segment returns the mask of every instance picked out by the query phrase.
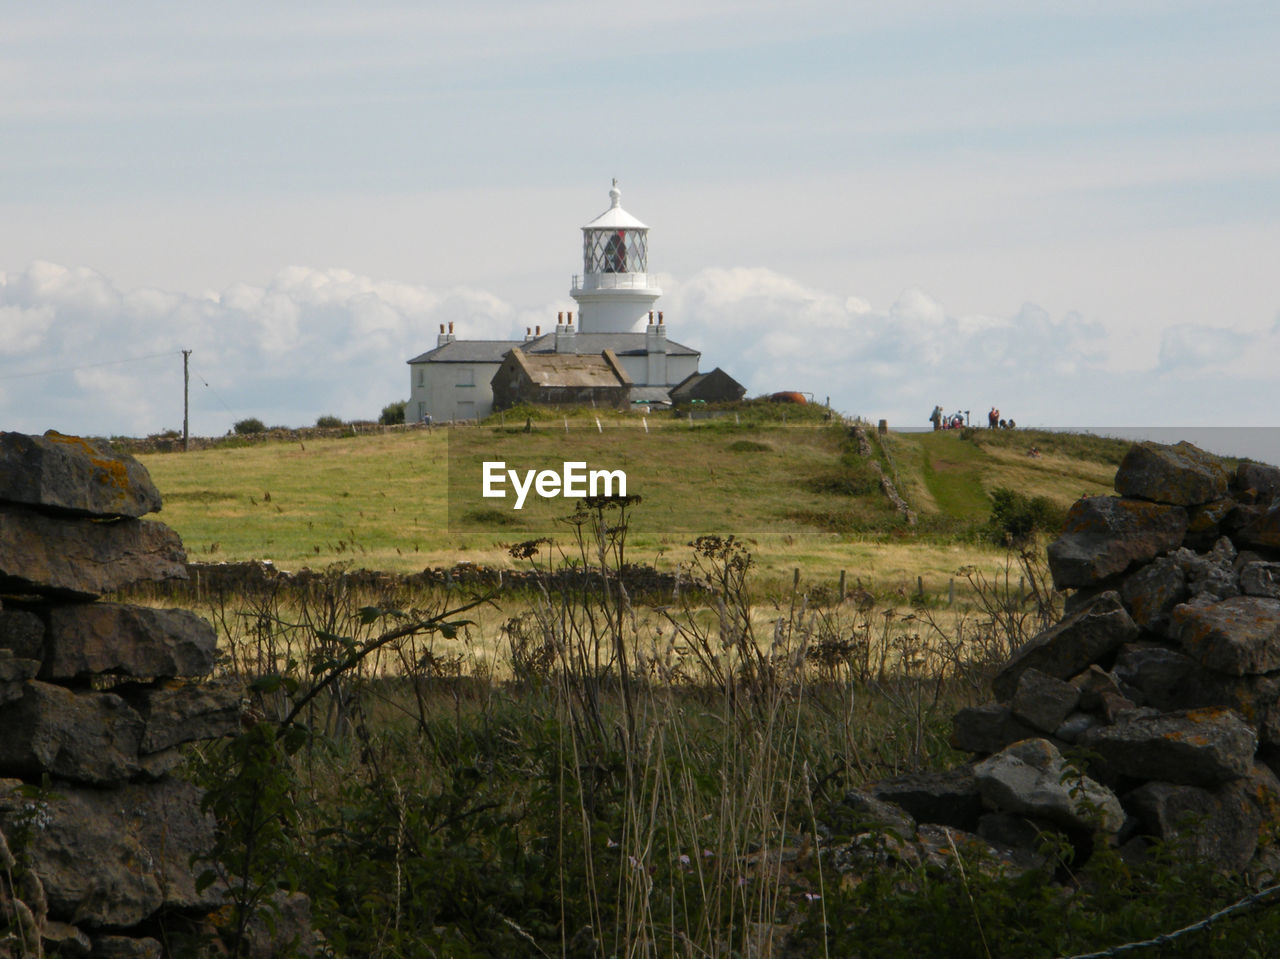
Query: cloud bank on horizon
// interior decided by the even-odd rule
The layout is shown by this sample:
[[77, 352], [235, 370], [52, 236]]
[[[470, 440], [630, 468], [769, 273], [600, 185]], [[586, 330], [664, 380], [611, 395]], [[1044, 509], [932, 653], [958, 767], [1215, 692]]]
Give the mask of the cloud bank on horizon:
[[[202, 296], [121, 287], [95, 271], [40, 262], [19, 273], [0, 274], [0, 416], [6, 428], [39, 433], [47, 428], [94, 435], [140, 435], [182, 427], [182, 349], [191, 349], [191, 424], [196, 435], [219, 435], [248, 415], [279, 425], [310, 426], [321, 414], [366, 420], [408, 393], [407, 359], [434, 346], [438, 325], [452, 322], [464, 339], [517, 339], [526, 326], [550, 325], [557, 310], [573, 308], [572, 300], [522, 309], [487, 291], [462, 288], [440, 291], [409, 283], [377, 280], [338, 269], [287, 268], [263, 286], [240, 284]], [[662, 276], [671, 338], [703, 351], [703, 369], [721, 366], [745, 384], [752, 395], [790, 388], [809, 392], [841, 411], [904, 426], [924, 426], [933, 405], [970, 410], [979, 422], [992, 404], [1023, 425], [1267, 425], [1280, 397], [1271, 371], [1280, 366], [1280, 321], [1256, 332], [1184, 324], [1166, 330], [1149, 368], [1116, 372], [1102, 347], [1107, 331], [1073, 313], [1056, 318], [1031, 303], [1009, 316], [955, 315], [923, 291], [909, 290], [885, 308], [848, 293], [818, 290], [766, 268], [705, 268], [684, 281]], [[1217, 397], [1212, 411], [1200, 410], [1187, 398], [1198, 386]], [[1231, 419], [1219, 414], [1223, 398], [1237, 404]]]

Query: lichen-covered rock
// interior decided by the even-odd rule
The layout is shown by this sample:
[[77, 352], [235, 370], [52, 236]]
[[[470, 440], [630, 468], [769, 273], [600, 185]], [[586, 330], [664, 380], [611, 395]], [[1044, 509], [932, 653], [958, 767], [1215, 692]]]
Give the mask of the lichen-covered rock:
[[1171, 556], [1163, 556], [1135, 571], [1126, 578], [1120, 588], [1120, 595], [1132, 618], [1137, 625], [1152, 632], [1163, 633], [1167, 629], [1169, 615], [1174, 608], [1189, 598], [1186, 573], [1181, 565]]
[[1170, 555], [1179, 565], [1186, 575], [1188, 591], [1193, 598], [1204, 597], [1217, 601], [1239, 595], [1238, 576], [1234, 567], [1236, 551], [1230, 540], [1224, 537], [1219, 539], [1210, 551], [1202, 554], [1183, 547]]
[[120, 784], [138, 772], [138, 754], [144, 727], [141, 717], [113, 692], [75, 691], [37, 681], [26, 682], [21, 698], [0, 706], [0, 773], [31, 778], [37, 781], [45, 774], [83, 783]]
[[1069, 510], [1062, 535], [1049, 546], [1047, 552], [1051, 574], [1057, 589], [1090, 587], [1127, 571], [1181, 545], [1188, 523], [1187, 511], [1179, 506], [1170, 506], [1143, 501], [1099, 496], [1079, 499]]
[[871, 788], [872, 796], [903, 808], [919, 823], [935, 823], [971, 830], [976, 827], [978, 818], [983, 809], [971, 767], [961, 766], [938, 772], [919, 772], [902, 775], [874, 784]]
[[915, 819], [898, 805], [875, 797], [869, 790], [856, 790], [847, 793], [830, 816], [837, 821], [829, 822], [830, 827], [837, 830], [847, 829], [852, 832], [860, 832], [868, 830], [887, 831], [901, 839], [909, 839], [914, 836], [917, 826]]
[[88, 935], [71, 923], [52, 920], [47, 920], [41, 928], [41, 941], [46, 955], [62, 957], [88, 957], [92, 955], [92, 943]]
[[1113, 725], [1092, 727], [1079, 739], [1080, 745], [1099, 754], [1107, 771], [1113, 776], [1211, 786], [1247, 775], [1253, 766], [1257, 743], [1257, 732], [1232, 710], [1209, 707], [1170, 713], [1136, 713], [1123, 717]]
[[1229, 475], [1218, 460], [1187, 442], [1169, 446], [1143, 441], [1132, 446], [1122, 461], [1115, 478], [1115, 490], [1122, 496], [1181, 506], [1193, 506], [1210, 502], [1223, 496], [1228, 488]]
[[194, 613], [185, 610], [165, 609], [98, 602], [54, 606], [48, 611], [43, 677], [47, 679], [71, 679], [105, 673], [142, 678], [203, 676], [211, 671], [215, 662], [217, 637], [212, 626]]
[[1185, 652], [1199, 664], [1214, 671], [1236, 676], [1266, 673], [1280, 668], [1280, 600], [1249, 596], [1238, 596], [1205, 606], [1181, 605], [1171, 613], [1170, 632]]
[[1267, 767], [1258, 765], [1246, 776], [1211, 789], [1156, 781], [1149, 782], [1125, 796], [1125, 806], [1141, 819], [1147, 832], [1160, 839], [1179, 844], [1184, 854], [1228, 872], [1242, 872], [1249, 863], [1257, 849], [1260, 826], [1274, 814], [1274, 804], [1280, 785]]
[[1280, 599], [1280, 562], [1253, 561], [1243, 565], [1240, 571], [1239, 579], [1241, 592], [1246, 595]]
[[36, 798], [12, 792], [0, 799], [0, 828], [9, 829], [22, 825], [39, 836], [26, 848], [28, 867], [42, 880], [50, 917], [89, 929], [131, 927], [165, 906], [182, 909], [212, 909], [220, 904], [217, 893], [197, 894], [189, 863], [192, 856], [211, 850], [216, 826], [212, 817], [200, 811], [199, 790], [185, 782], [169, 780], [154, 784], [129, 785], [116, 789], [83, 788], [56, 783], [47, 796]]
[[1280, 467], [1246, 461], [1239, 464], [1237, 468], [1234, 483], [1237, 489], [1243, 491], [1253, 490], [1259, 502], [1268, 503], [1280, 494]]
[[950, 741], [953, 747], [970, 753], [987, 754], [997, 752], [1013, 742], [1036, 735], [1036, 731], [1030, 726], [1016, 719], [1008, 703], [992, 702], [978, 706], [961, 708], [954, 716]]
[[136, 582], [186, 578], [185, 555], [178, 535], [161, 523], [135, 519], [88, 522], [40, 514], [21, 507], [0, 507], [0, 591], [89, 599]]
[[139, 938], [111, 935], [93, 937], [93, 959], [162, 959], [163, 951], [160, 943], [152, 937]]
[[1184, 538], [1186, 545], [1197, 549], [1210, 547], [1222, 534], [1225, 525], [1234, 511], [1238, 508], [1238, 502], [1228, 496], [1205, 504], [1188, 508], [1188, 528]]
[[188, 683], [172, 681], [153, 686], [135, 686], [121, 687], [116, 690], [144, 720], [145, 730], [139, 747], [144, 754], [157, 753], [186, 742], [213, 739], [236, 733], [241, 725], [243, 688], [234, 682]]
[[1070, 744], [1076, 743], [1081, 735], [1090, 728], [1098, 723], [1098, 718], [1089, 713], [1077, 710], [1065, 718], [1063, 722], [1054, 732], [1054, 739]]
[[1236, 538], [1242, 546], [1276, 549], [1280, 547], [1280, 503], [1276, 503], [1265, 509], [1260, 508], [1248, 514], [1248, 520], [1236, 534]]
[[1066, 680], [1100, 659], [1109, 655], [1124, 643], [1137, 638], [1139, 629], [1125, 609], [1117, 592], [1109, 591], [1098, 596], [1088, 605], [1041, 633], [1017, 650], [992, 682], [992, 688], [998, 699], [1007, 700], [1014, 695], [1020, 675], [1032, 667], [1056, 679]]
[[0, 649], [9, 651], [18, 658], [40, 660], [43, 656], [44, 625], [41, 619], [32, 612], [18, 609], [0, 609]]
[[1030, 667], [1021, 674], [1010, 704], [1013, 715], [1043, 733], [1052, 735], [1079, 703], [1080, 691], [1070, 683], [1055, 678]]
[[1067, 827], [1117, 832], [1124, 823], [1124, 813], [1118, 798], [1103, 785], [1071, 769], [1056, 748], [1046, 739], [1031, 739], [1017, 743], [977, 764], [973, 773], [984, 803], [991, 810], [1039, 817]]
[[1258, 733], [1260, 744], [1280, 746], [1280, 673], [1236, 677], [1208, 670], [1198, 669], [1189, 674], [1184, 704], [1188, 708], [1217, 706], [1229, 708], [1241, 715]]
[[117, 453], [99, 442], [49, 431], [40, 437], [11, 432], [0, 432], [0, 501], [87, 515], [138, 517], [161, 509], [161, 497], [144, 467], [128, 454]]
[[1087, 669], [1071, 677], [1071, 684], [1080, 691], [1080, 707], [1086, 711], [1100, 714], [1109, 722], [1115, 722], [1116, 713], [1127, 712], [1137, 707], [1114, 672], [1108, 672], [1095, 663]]
[[7, 650], [0, 649], [0, 705], [20, 699], [23, 695], [25, 682], [35, 677], [40, 667], [40, 661], [15, 657]]
[[[988, 875], [1018, 875], [1044, 866], [1043, 857], [1034, 852], [989, 841], [973, 832], [942, 824], [924, 824], [917, 831], [914, 860], [920, 863], [947, 870], [979, 870]], [[961, 858], [961, 863], [956, 861], [957, 853]]]
[[1187, 656], [1169, 647], [1147, 642], [1138, 642], [1124, 645], [1119, 652], [1113, 672], [1117, 678], [1140, 693], [1143, 704], [1165, 711], [1174, 711], [1207, 703], [1192, 701], [1192, 678], [1196, 668], [1195, 662]]

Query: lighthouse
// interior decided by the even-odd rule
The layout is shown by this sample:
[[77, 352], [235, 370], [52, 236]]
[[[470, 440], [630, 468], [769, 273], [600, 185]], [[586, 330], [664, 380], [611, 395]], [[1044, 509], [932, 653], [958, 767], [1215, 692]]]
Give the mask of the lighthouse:
[[579, 306], [579, 331], [583, 333], [627, 333], [643, 331], [649, 322], [650, 313], [661, 294], [648, 271], [648, 226], [621, 208], [621, 193], [615, 178], [609, 192], [611, 207], [583, 227], [583, 275], [573, 277], [570, 293]]
[[[621, 208], [621, 191], [613, 180], [609, 209], [583, 227], [583, 274], [573, 277], [570, 293], [578, 303], [576, 326], [573, 311], [557, 312], [553, 324], [527, 326], [522, 339], [470, 340], [455, 336], [453, 323], [441, 324], [435, 348], [410, 359], [410, 396], [405, 415], [417, 422], [480, 420], [494, 410], [495, 400], [554, 404], [615, 402], [614, 393], [600, 394], [599, 376], [612, 377], [608, 389], [626, 385], [626, 404], [647, 410], [671, 402], [673, 389], [685, 388], [690, 398], [705, 401], [741, 398], [744, 389], [718, 369], [709, 374], [698, 373], [701, 352], [670, 339], [662, 311], [653, 309], [661, 294], [648, 271], [648, 226]], [[725, 380], [737, 391], [725, 393]]]

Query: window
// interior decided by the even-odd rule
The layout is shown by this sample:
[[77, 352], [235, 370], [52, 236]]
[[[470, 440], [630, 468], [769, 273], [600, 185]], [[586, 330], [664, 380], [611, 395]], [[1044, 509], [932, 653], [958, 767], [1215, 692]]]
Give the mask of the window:
[[457, 387], [474, 387], [474, 369], [470, 367], [463, 367], [458, 372], [456, 383]]
[[647, 235], [645, 230], [597, 230], [587, 231], [584, 235], [584, 273], [647, 273]]

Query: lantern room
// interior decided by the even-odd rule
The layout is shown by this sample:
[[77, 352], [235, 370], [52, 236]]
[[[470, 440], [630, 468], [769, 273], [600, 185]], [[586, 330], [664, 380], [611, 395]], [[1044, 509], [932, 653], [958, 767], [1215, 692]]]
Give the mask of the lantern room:
[[584, 332], [628, 332], [641, 330], [662, 290], [652, 285], [648, 271], [648, 226], [620, 207], [621, 192], [615, 179], [609, 194], [611, 202], [610, 208], [583, 227], [583, 275], [574, 277], [570, 293], [579, 304], [579, 329]]

